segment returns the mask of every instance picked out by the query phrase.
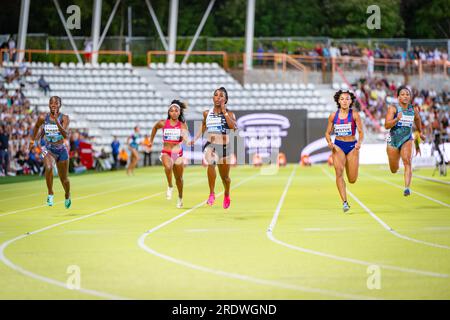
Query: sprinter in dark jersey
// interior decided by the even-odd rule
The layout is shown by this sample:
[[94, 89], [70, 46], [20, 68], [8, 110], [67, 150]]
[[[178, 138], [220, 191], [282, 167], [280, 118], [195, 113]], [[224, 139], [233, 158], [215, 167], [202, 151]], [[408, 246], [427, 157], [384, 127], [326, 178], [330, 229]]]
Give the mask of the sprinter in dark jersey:
[[191, 143], [192, 144], [207, 131], [207, 141], [203, 148], [205, 159], [208, 165], [207, 173], [210, 193], [207, 204], [213, 206], [215, 199], [216, 164], [218, 167], [219, 171], [225, 190], [224, 195], [223, 208], [228, 209], [231, 203], [230, 196], [230, 190], [231, 180], [229, 176], [230, 168], [230, 143], [229, 130], [237, 130], [236, 118], [233, 112], [229, 111], [226, 107], [228, 100], [228, 95], [225, 87], [221, 87], [214, 91], [213, 101], [214, 105], [212, 108], [203, 112], [203, 120], [201, 130]]
[[53, 163], [56, 162], [59, 177], [65, 192], [65, 206], [67, 209], [71, 207], [70, 188], [70, 182], [68, 178], [69, 154], [66, 146], [64, 140], [68, 138], [69, 115], [60, 114], [61, 102], [61, 98], [57, 96], [52, 96], [49, 101], [49, 106], [50, 112], [45, 115], [41, 115], [36, 122], [28, 149], [32, 149], [38, 136], [41, 126], [43, 126], [43, 133], [46, 146], [42, 146], [42, 151], [41, 156], [44, 161], [46, 182], [48, 191], [47, 204], [52, 207], [54, 202], [53, 181]]
[[[359, 151], [364, 135], [361, 120], [358, 112], [352, 109], [355, 99], [354, 94], [349, 91], [344, 91], [340, 90], [335, 94], [334, 99], [339, 109], [335, 112], [331, 113], [328, 119], [328, 124], [325, 135], [329, 147], [332, 151], [332, 156], [336, 174], [336, 182], [339, 193], [343, 202], [343, 211], [346, 212], [351, 208], [348, 204], [346, 192], [346, 186], [343, 174], [345, 169], [349, 183], [354, 184], [358, 178], [359, 160]], [[335, 140], [333, 144], [330, 135], [333, 131], [335, 135]], [[358, 130], [359, 140], [355, 139], [356, 130]]]

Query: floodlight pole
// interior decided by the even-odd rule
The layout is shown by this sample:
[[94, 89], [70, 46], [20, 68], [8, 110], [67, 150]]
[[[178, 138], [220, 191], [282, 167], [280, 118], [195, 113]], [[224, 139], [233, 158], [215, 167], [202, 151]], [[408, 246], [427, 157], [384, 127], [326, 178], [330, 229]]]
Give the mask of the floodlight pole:
[[245, 70], [252, 70], [253, 54], [254, 27], [255, 9], [255, 0], [247, 0], [247, 9], [246, 32], [246, 41]]
[[195, 45], [202, 30], [212, 9], [215, 2], [215, 0], [211, 0], [203, 16], [199, 26], [198, 26], [197, 30], [184, 58], [183, 59], [182, 63], [185, 63], [189, 57], [190, 54]]
[[74, 41], [70, 31], [67, 27], [65, 19], [60, 7], [59, 4], [58, 0], [53, 0], [55, 6], [64, 28], [69, 38], [69, 42], [70, 42], [74, 50], [76, 55], [79, 62], [82, 63], [82, 61], [81, 56], [80, 56], [76, 45]]
[[178, 9], [179, 1], [177, 0], [171, 0], [170, 3], [170, 7], [169, 28], [169, 46], [168, 50], [169, 52], [167, 56], [167, 63], [174, 63], [175, 61], [176, 42], [177, 38], [177, 33], [178, 13]]
[[[21, 62], [22, 61], [24, 56], [24, 52], [21, 50], [25, 50], [26, 45], [26, 41], [28, 22], [29, 16], [30, 0], [22, 0], [21, 3], [21, 9], [20, 14], [19, 27], [17, 43], [17, 49], [22, 51], [20, 51], [17, 56], [17, 61]], [[10, 59], [12, 58], [11, 56]]]
[[146, 2], [148, 9], [156, 28], [161, 41], [163, 46], [166, 51], [168, 51], [168, 45], [165, 38], [160, 25], [158, 21], [157, 17], [149, 0], [146, 0]]
[[91, 63], [96, 64], [98, 61], [99, 39], [100, 34], [101, 20], [102, 0], [94, 0], [93, 6], [92, 25], [91, 30], [91, 34], [93, 46], [93, 50]]
[[117, 0], [115, 5], [108, 20], [104, 30], [99, 41], [98, 49], [100, 49], [105, 37], [110, 26], [117, 10], [121, 0]]

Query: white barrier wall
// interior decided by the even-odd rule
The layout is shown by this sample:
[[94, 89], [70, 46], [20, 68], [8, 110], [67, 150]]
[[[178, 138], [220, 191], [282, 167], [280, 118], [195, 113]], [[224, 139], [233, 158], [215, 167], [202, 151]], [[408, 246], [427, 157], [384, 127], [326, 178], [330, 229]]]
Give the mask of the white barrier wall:
[[[360, 157], [360, 164], [388, 164], [388, 160], [386, 152], [386, 144], [364, 144], [361, 146]], [[434, 155], [431, 154], [432, 144], [420, 144], [421, 152], [421, 156], [413, 156], [413, 166], [434, 166], [436, 161]], [[445, 145], [441, 145], [440, 148], [443, 154], [444, 154], [447, 162], [450, 158], [450, 143], [445, 143]]]

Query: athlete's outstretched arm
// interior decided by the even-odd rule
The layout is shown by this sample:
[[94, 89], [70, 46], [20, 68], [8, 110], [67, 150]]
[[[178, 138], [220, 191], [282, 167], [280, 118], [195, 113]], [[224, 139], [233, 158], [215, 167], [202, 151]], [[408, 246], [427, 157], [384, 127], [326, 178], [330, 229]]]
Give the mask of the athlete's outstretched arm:
[[156, 135], [157, 131], [158, 130], [164, 127], [164, 120], [160, 120], [155, 123], [152, 129], [150, 140], [150, 144], [149, 148], [151, 149], [153, 144], [154, 139]]
[[401, 113], [398, 114], [396, 118], [394, 118], [395, 113], [396, 109], [394, 106], [390, 105], [389, 105], [385, 120], [385, 127], [386, 129], [390, 129], [396, 125], [400, 120], [402, 116]]
[[209, 110], [207, 110], [203, 112], [203, 117], [202, 124], [200, 130], [194, 138], [194, 139], [190, 141], [191, 146], [192, 145], [203, 135], [206, 130], [206, 119], [209, 112]]
[[33, 147], [38, 134], [40, 128], [44, 122], [45, 119], [43, 115], [41, 115], [36, 122], [36, 123], [33, 130], [33, 134], [32, 134], [29, 146], [29, 150], [31, 151]]
[[327, 129], [326, 130], [325, 135], [326, 141], [327, 139], [328, 146], [332, 151], [334, 147], [334, 146], [331, 140], [331, 134], [333, 126], [333, 120], [335, 116], [335, 112], [331, 113], [328, 119]]
[[189, 145], [190, 141], [189, 142], [190, 134], [188, 128], [186, 124], [187, 123], [181, 123], [181, 133], [183, 141], [185, 144]]
[[357, 150], [360, 149], [362, 143], [364, 138], [364, 135], [362, 122], [360, 117], [359, 112], [354, 110], [353, 113], [353, 117], [355, 120], [359, 136], [358, 142], [357, 142], [356, 146], [355, 146]]
[[417, 107], [414, 107], [414, 121], [416, 128], [419, 133], [420, 138], [423, 142], [426, 139], [423, 133], [422, 132], [422, 124], [419, 112], [420, 112], [419, 107], [415, 106]]

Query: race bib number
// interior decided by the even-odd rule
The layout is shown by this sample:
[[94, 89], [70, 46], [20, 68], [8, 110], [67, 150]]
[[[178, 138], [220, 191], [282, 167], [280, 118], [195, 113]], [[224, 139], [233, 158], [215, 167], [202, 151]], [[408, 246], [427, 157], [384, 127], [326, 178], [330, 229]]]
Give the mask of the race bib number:
[[403, 115], [400, 121], [398, 122], [398, 126], [405, 127], [412, 127], [414, 120], [414, 116], [412, 115]]
[[339, 137], [346, 136], [352, 136], [352, 130], [351, 123], [346, 123], [348, 124], [336, 124], [334, 125], [334, 129], [336, 136], [341, 136]]
[[60, 133], [58, 128], [56, 124], [47, 124], [45, 125], [44, 126], [44, 130], [45, 134], [50, 141], [54, 141], [58, 139], [60, 135]]
[[221, 118], [209, 118], [207, 121], [206, 125], [208, 130], [208, 132], [216, 132], [220, 133], [222, 130], [222, 125]]
[[177, 128], [173, 129], [168, 128], [170, 129], [164, 129], [163, 137], [164, 135], [164, 140], [169, 141], [179, 141], [181, 137], [181, 129]]

